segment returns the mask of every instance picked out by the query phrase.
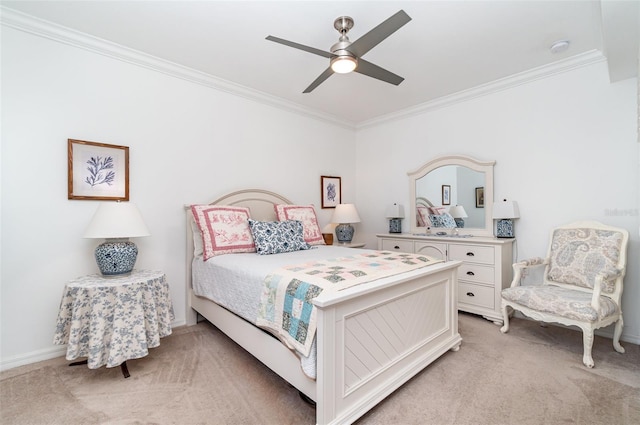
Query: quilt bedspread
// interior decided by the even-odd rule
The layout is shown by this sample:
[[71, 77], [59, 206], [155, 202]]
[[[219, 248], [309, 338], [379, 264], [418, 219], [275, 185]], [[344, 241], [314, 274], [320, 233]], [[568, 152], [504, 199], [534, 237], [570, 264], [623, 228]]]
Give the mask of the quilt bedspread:
[[268, 275], [265, 279], [258, 312], [257, 325], [272, 331], [288, 346], [304, 356], [308, 356], [314, 339], [317, 325], [317, 310], [311, 301], [324, 291], [338, 291], [365, 283], [432, 265], [443, 261], [423, 255], [382, 251], [369, 251], [367, 253], [283, 267]]

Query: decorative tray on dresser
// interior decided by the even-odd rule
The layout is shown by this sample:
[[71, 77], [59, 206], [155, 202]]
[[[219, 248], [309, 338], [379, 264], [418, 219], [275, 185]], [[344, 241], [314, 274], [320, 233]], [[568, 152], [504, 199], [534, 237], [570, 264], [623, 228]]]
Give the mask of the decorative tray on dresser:
[[410, 253], [420, 253], [447, 261], [458, 260], [463, 262], [458, 271], [458, 310], [480, 315], [498, 325], [502, 325], [503, 320], [500, 308], [501, 304], [501, 290], [509, 286], [512, 278], [513, 248], [514, 238], [504, 239], [489, 237], [480, 237], [423, 235], [403, 233], [404, 234], [377, 234], [379, 250], [398, 251]]

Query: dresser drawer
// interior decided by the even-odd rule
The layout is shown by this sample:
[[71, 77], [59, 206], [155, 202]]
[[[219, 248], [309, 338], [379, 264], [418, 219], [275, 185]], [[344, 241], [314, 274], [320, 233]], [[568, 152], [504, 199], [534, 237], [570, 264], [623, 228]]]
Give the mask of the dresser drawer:
[[470, 283], [459, 281], [458, 286], [459, 293], [458, 296], [458, 302], [490, 309], [494, 309], [494, 288], [477, 285]]
[[449, 245], [449, 259], [483, 264], [494, 264], [494, 248], [489, 246], [460, 245], [454, 244]]
[[382, 239], [382, 250], [403, 252], [408, 253], [413, 253], [413, 241], [409, 240], [395, 239]]
[[463, 264], [459, 267], [458, 276], [459, 279], [475, 283], [484, 283], [493, 285], [495, 282], [495, 271], [494, 267], [475, 264], [467, 262], [463, 262]]
[[429, 256], [438, 259], [442, 260], [446, 260], [446, 256], [447, 248], [446, 244], [442, 243], [424, 242], [415, 242], [415, 253]]

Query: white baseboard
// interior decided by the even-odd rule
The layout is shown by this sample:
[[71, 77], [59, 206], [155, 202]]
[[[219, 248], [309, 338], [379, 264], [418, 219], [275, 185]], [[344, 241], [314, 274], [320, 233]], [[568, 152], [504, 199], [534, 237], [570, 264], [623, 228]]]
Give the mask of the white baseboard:
[[[67, 347], [66, 345], [60, 345], [15, 356], [4, 359], [0, 359], [0, 371], [8, 370], [13, 368], [59, 357], [65, 356]], [[176, 321], [171, 324], [172, 328], [175, 328], [186, 325], [186, 320], [182, 320]]]
[[25, 365], [55, 358], [65, 356], [66, 352], [66, 345], [64, 346], [57, 346], [20, 355], [15, 356], [5, 359], [0, 360], [0, 371], [6, 370]]

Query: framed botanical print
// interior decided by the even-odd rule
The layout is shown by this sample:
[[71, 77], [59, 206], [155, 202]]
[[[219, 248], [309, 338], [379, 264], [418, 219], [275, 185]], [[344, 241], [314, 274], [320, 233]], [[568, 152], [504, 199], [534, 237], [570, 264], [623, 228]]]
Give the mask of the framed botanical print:
[[129, 147], [71, 139], [68, 139], [68, 199], [85, 200], [112, 200], [129, 201]]
[[341, 178], [332, 176], [321, 176], [321, 208], [334, 208], [341, 203]]

